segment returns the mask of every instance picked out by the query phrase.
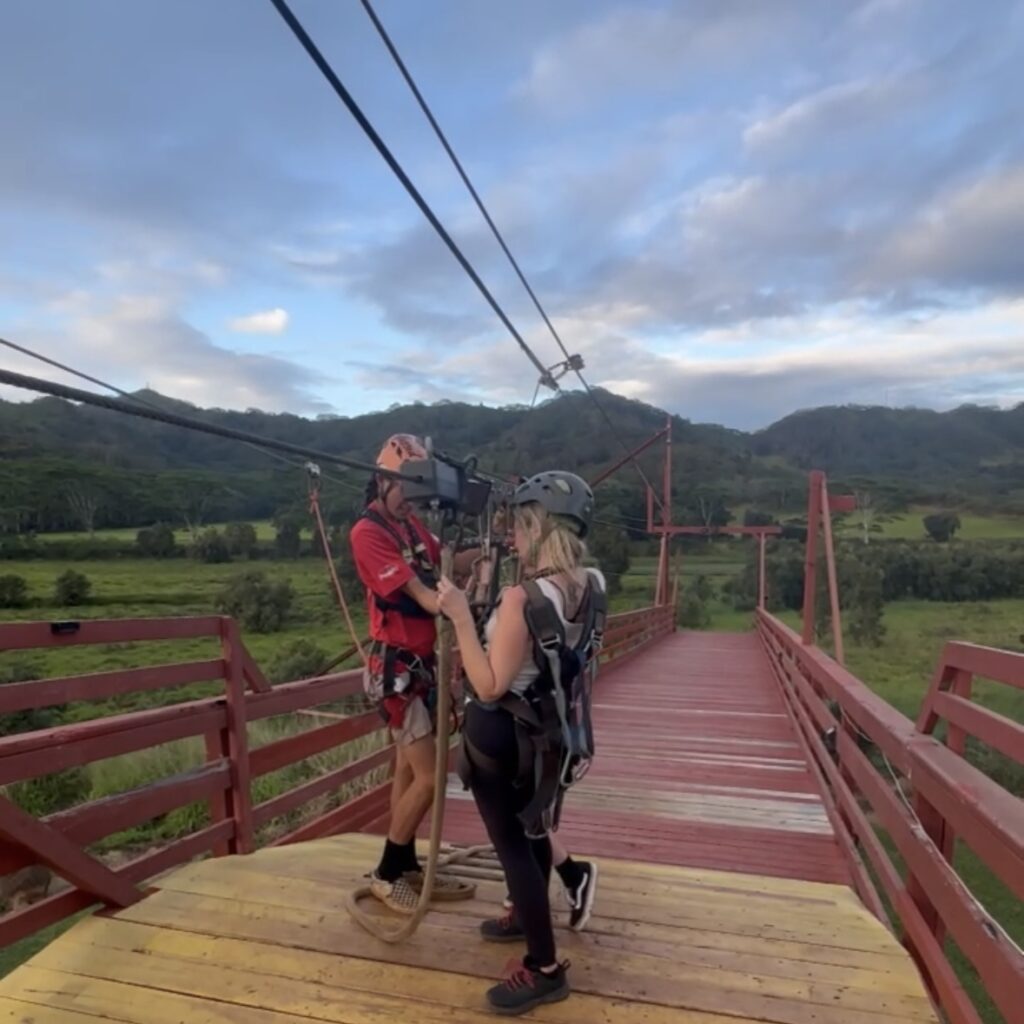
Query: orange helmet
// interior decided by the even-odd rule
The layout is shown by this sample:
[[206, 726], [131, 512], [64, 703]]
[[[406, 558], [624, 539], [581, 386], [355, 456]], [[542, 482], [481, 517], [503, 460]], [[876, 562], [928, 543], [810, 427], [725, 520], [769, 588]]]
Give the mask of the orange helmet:
[[391, 436], [383, 446], [376, 460], [376, 465], [384, 469], [396, 472], [400, 471], [402, 464], [409, 460], [427, 459], [428, 455], [425, 445], [420, 439], [413, 435], [404, 433]]

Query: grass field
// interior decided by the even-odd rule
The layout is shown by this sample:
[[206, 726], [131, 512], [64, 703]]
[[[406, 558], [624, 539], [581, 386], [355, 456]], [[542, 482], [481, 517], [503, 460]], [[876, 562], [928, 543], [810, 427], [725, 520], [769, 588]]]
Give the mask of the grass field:
[[[973, 512], [958, 511], [961, 527], [955, 536], [958, 541], [1024, 539], [1024, 516], [981, 515]], [[880, 539], [903, 540], [926, 540], [927, 536], [922, 518], [938, 510], [931, 507], [912, 507], [906, 512], [895, 516], [889, 521], [880, 523], [881, 533], [877, 535]], [[858, 535], [860, 531], [856, 515], [843, 518], [837, 522], [837, 534], [844, 536]]]

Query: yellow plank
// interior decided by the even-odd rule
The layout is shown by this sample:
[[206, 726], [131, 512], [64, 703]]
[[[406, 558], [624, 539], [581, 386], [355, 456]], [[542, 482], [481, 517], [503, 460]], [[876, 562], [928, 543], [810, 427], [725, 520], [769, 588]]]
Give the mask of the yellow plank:
[[[701, 883], [746, 889], [756, 892], [790, 894], [834, 899], [840, 892], [849, 894], [853, 892], [848, 886], [749, 874], [656, 864], [597, 856], [585, 850], [573, 850], [574, 857], [597, 859], [608, 876], [620, 874], [634, 881], [639, 878], [686, 879]], [[347, 862], [362, 866], [364, 872], [379, 858], [383, 840], [379, 837], [358, 833], [343, 834], [301, 844], [302, 856], [323, 851], [335, 851]], [[286, 854], [297, 846], [260, 850], [251, 856], [255, 859], [288, 859]]]
[[[870, 950], [878, 950], [894, 943], [888, 932], [865, 912], [853, 912], [841, 918], [833, 912], [809, 916], [773, 906], [771, 914], [755, 912], [755, 907], [724, 903], [713, 898], [673, 901], [602, 895], [600, 899], [599, 916], [669, 925], [687, 923], [714, 929]], [[236, 872], [225, 870], [226, 863], [209, 862], [184, 870], [159, 883], [162, 890], [251, 901], [285, 908], [343, 912], [348, 890], [364, 881], [339, 871], [333, 886], [301, 879], [284, 878], [256, 870], [254, 865], [235, 864]], [[437, 904], [436, 914], [455, 914], [463, 912], [464, 904]], [[494, 889], [490, 902], [481, 906], [481, 913], [492, 913], [500, 898], [500, 889]]]
[[5, 1024], [97, 1024], [96, 1017], [66, 1009], [38, 1005], [8, 998], [0, 997], [0, 1023]]
[[111, 1019], [132, 1024], [309, 1024], [309, 1018], [183, 996], [166, 991], [157, 992], [132, 985], [67, 974], [26, 965], [1, 981], [0, 986], [9, 986], [16, 996], [35, 1006], [44, 1005], [87, 1015], [91, 1024], [97, 1024], [98, 1019]]
[[[478, 980], [424, 970], [415, 981], [426, 984], [432, 999], [419, 990], [414, 998], [376, 994], [320, 983], [304, 983], [266, 975], [263, 970], [222, 969], [219, 965], [190, 965], [186, 973], [180, 961], [129, 953], [111, 966], [98, 968], [118, 979], [93, 978], [45, 967], [31, 970], [48, 987], [71, 991], [97, 1009], [107, 1006], [121, 1013], [121, 993], [143, 993], [153, 1006], [171, 998], [190, 1011], [186, 1018], [135, 1016], [128, 1019], [145, 1024], [162, 1024], [187, 1020], [189, 1024], [226, 1021], [267, 1024], [315, 1020], [343, 1024], [393, 1024], [400, 1021], [457, 1024], [493, 1024], [494, 1017], [483, 1005], [484, 984]], [[566, 1002], [534, 1011], [531, 1017], [553, 1024], [590, 1024], [603, 1021], [625, 1024], [737, 1024], [737, 1019], [606, 1000], [575, 994]]]
[[[786, 1024], [806, 1024], [810, 1010], [817, 1024], [872, 1024], [900, 1020], [934, 1021], [927, 1000], [818, 983], [749, 975], [734, 971], [676, 965], [669, 972], [661, 959], [589, 946], [572, 971], [575, 988], [612, 999], [640, 999], [661, 1005], [743, 1016]], [[354, 928], [351, 922], [326, 913], [291, 934], [293, 926], [275, 907], [253, 903], [244, 905], [244, 918], [230, 922], [231, 901], [221, 901], [221, 911], [200, 911], [195, 902], [186, 901], [177, 922], [197, 931], [223, 935], [225, 928], [234, 928], [236, 937], [308, 946], [347, 956], [381, 959], [418, 967], [435, 967], [439, 950], [444, 949], [445, 963], [481, 978], [493, 977], [501, 967], [507, 951], [482, 943], [476, 934], [440, 928], [428, 918], [412, 942], [391, 948]], [[173, 894], [162, 893], [122, 912], [119, 916], [142, 923], [175, 925], [174, 911], [160, 922], [157, 904]]]
[[[671, 943], [598, 935], [574, 936], [563, 947], [563, 953], [574, 960], [587, 955], [591, 946], [619, 953], [641, 953], [688, 966], [727, 969], [757, 975], [793, 979], [916, 997], [921, 993], [920, 981], [909, 974], [891, 973], [806, 962], [797, 962], [761, 955], [685, 947]], [[264, 958], [264, 946], [259, 943], [136, 924], [121, 920], [93, 919], [76, 930], [74, 939], [113, 950], [139, 950], [187, 960], [201, 960], [242, 967]], [[288, 976], [306, 979], [322, 978], [344, 961], [346, 973], [355, 970], [343, 957], [309, 950], [290, 951], [282, 945], [275, 953], [271, 968]], [[392, 977], [383, 991], [396, 991], [401, 979]]]
[[[685, 891], [727, 893], [762, 900], [785, 901], [812, 906], [859, 903], [853, 890], [845, 886], [816, 883], [798, 883], [799, 888], [782, 891], [769, 885], [762, 885], [760, 876], [732, 875], [717, 873], [709, 879], [686, 869], [677, 869], [669, 876], [660, 877], [633, 870], [628, 862], [591, 858], [599, 864], [602, 889], [634, 891], [640, 883], [645, 891], [671, 894]], [[339, 845], [326, 845], [307, 850], [304, 845], [299, 855], [286, 856], [287, 848], [260, 852], [246, 860], [257, 870], [267, 870], [289, 877], [323, 878], [326, 872], [336, 879], [340, 865], [347, 872], [366, 874], [368, 858], [362, 851]], [[500, 868], [496, 860], [482, 863]]]

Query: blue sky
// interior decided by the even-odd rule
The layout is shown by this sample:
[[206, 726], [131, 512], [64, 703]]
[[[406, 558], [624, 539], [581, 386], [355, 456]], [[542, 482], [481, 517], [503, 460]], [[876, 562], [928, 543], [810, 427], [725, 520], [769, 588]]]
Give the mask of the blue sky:
[[[571, 350], [585, 356], [590, 381], [698, 420], [754, 429], [800, 407], [843, 402], [950, 407], [967, 401], [1008, 405], [1024, 400], [1024, 3], [948, 0], [680, 0], [676, 2], [377, 0], [377, 10]], [[309, 62], [270, 4], [259, 0], [39, 0], [8, 5], [0, 38], [0, 333], [129, 388], [146, 385], [202, 405], [352, 415], [411, 400], [531, 401], [536, 374]], [[293, 8], [544, 362], [558, 354], [355, 0], [293, 0]], [[34, 373], [38, 368], [4, 352], [0, 365]]]

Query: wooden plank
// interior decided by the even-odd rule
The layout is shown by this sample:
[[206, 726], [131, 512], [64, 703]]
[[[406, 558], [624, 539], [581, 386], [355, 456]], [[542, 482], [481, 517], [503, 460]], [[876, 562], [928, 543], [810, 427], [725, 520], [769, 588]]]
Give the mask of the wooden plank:
[[140, 898], [141, 894], [132, 884], [109, 869], [51, 826], [33, 818], [4, 796], [0, 794], [0, 838], [31, 853], [36, 862], [44, 864], [76, 886], [104, 901], [116, 906], [125, 906]]
[[[576, 990], [607, 998], [629, 1000], [708, 1013], [722, 1012], [783, 1024], [805, 1024], [811, 1011], [820, 1024], [870, 1024], [900, 1020], [934, 1021], [928, 1000], [790, 979], [749, 976], [738, 971], [676, 965], [667, 973], [662, 959], [607, 950], [588, 944], [585, 958], [578, 959], [572, 977]], [[290, 941], [348, 957], [386, 960], [413, 967], [437, 967], [438, 950], [445, 950], [445, 963], [460, 973], [482, 978], [494, 977], [506, 957], [506, 951], [481, 943], [472, 923], [460, 930], [439, 927], [428, 917], [414, 941], [398, 947], [386, 946], [357, 929], [344, 915], [317, 915], [318, 928], [295, 933], [291, 913], [286, 908], [268, 907], [261, 911], [251, 903], [237, 926], [250, 938], [259, 919], [275, 929], [276, 943]], [[207, 934], [209, 926], [219, 931], [232, 927], [231, 913], [209, 915], [193, 907], [187, 917], [187, 929]], [[153, 903], [167, 894], [162, 894], [125, 913], [134, 921], [148, 915]], [[177, 969], [173, 975], [190, 985], [195, 972]], [[123, 959], [117, 965], [123, 971]]]
[[104, 644], [215, 637], [219, 635], [220, 616], [186, 617], [123, 619], [85, 619], [69, 622], [67, 630], [57, 631], [50, 622], [0, 623], [0, 650], [21, 650], [33, 648], [63, 647], [87, 644]]
[[1010, 1007], [1024, 990], [1024, 953], [1012, 941], [1002, 928], [977, 902], [931, 841], [927, 839], [906, 810], [887, 789], [856, 745], [845, 734], [840, 737], [840, 755], [895, 843], [911, 874], [923, 888], [951, 935], [977, 970], [990, 996], [1004, 1014], [1010, 1017]]
[[[208, 827], [131, 861], [119, 868], [116, 874], [132, 882], [141, 882], [161, 872], [177, 866], [213, 848], [233, 836], [233, 822], [225, 821]], [[0, 919], [0, 945], [7, 945], [33, 934], [46, 927], [93, 906], [97, 902], [94, 897], [78, 889], [71, 889], [51, 896]]]
[[1024, 763], [1024, 726], [995, 712], [956, 695], [944, 692], [936, 694], [933, 704], [934, 712], [1017, 763]]
[[24, 780], [215, 730], [226, 726], [225, 702], [218, 700], [201, 700], [153, 709], [17, 735], [0, 739], [0, 785]]
[[[353, 1005], [348, 990], [321, 988], [317, 1004], [304, 1006], [305, 1013], [289, 1013], [160, 990], [32, 967], [19, 969], [10, 979], [19, 995], [24, 991], [26, 999], [46, 997], [56, 1005], [79, 1008], [94, 1015], [141, 1024], [305, 1024], [311, 1021], [340, 1021], [344, 1024], [393, 1024], [397, 1021], [442, 1020], [454, 1024], [489, 1024], [495, 1017], [480, 1009], [480, 982], [467, 978], [406, 969], [402, 973], [422, 985], [425, 997], [383, 999], [368, 994]], [[619, 1002], [610, 1003], [578, 993], [566, 1002], [536, 1010], [530, 1017], [552, 1024], [591, 1024], [612, 1012], [615, 1024], [736, 1024], [735, 1019]], [[430, 980], [448, 981], [446, 1003], [435, 1002]], [[326, 1018], [318, 1013], [324, 1004], [332, 1015]], [[348, 1017], [338, 1017], [351, 1005], [352, 1011]], [[423, 1017], [419, 1014], [438, 1014], [442, 1016]]]
[[248, 719], [252, 721], [314, 707], [361, 694], [363, 690], [360, 672], [353, 670], [340, 673], [277, 685], [264, 693], [247, 695]]
[[389, 746], [307, 782], [295, 788], [257, 805], [253, 809], [254, 826], [258, 828], [277, 817], [289, 813], [312, 800], [335, 790], [370, 771], [389, 763], [394, 758], [394, 749]]
[[[81, 846], [88, 846], [100, 839], [165, 814], [179, 807], [208, 798], [213, 794], [224, 790], [230, 780], [229, 767], [225, 761], [216, 761], [143, 787], [106, 797], [44, 818], [41, 822]], [[15, 857], [12, 851], [0, 850], [0, 875], [13, 871], [31, 861]]]
[[249, 756], [251, 775], [255, 778], [379, 730], [382, 726], [381, 716], [374, 711], [354, 716], [344, 721], [333, 723], [272, 742], [252, 750]]
[[228, 846], [229, 853], [248, 853], [253, 849], [255, 841], [252, 813], [251, 780], [253, 776], [248, 741], [247, 711], [243, 671], [242, 648], [236, 621], [224, 617], [221, 622], [221, 646], [226, 672], [226, 721], [222, 736], [222, 744], [231, 769], [231, 784], [227, 791], [226, 814], [234, 823]]
[[129, 669], [123, 669], [73, 676], [7, 684], [0, 688], [0, 714], [86, 700], [99, 700], [132, 693], [149, 691], [223, 679], [224, 667], [220, 658]]
[[[277, 947], [271, 959], [264, 943], [210, 936], [190, 931], [152, 927], [114, 919], [91, 919], [76, 929], [69, 942], [92, 945], [115, 952], [132, 951], [175, 958], [187, 962], [202, 961], [232, 968], [264, 963], [269, 972], [301, 980], [334, 980], [351, 988], [361, 988], [359, 974], [382, 975], [381, 989], [397, 993], [410, 983], [400, 979], [407, 969], [386, 963], [384, 972], [368, 967], [368, 963], [321, 952]], [[897, 972], [788, 960], [770, 955], [685, 946], [672, 941], [675, 936], [656, 938], [597, 935], [592, 944], [628, 952], [651, 951], [647, 954], [697, 967], [744, 970], [757, 974], [808, 981], [816, 981], [921, 998], [921, 985], [911, 969]], [[464, 914], [458, 919], [444, 917], [443, 922], [453, 921], [458, 929], [473, 930], [479, 918]]]
[[390, 784], [382, 784], [313, 820], [302, 825], [292, 832], [277, 839], [272, 845], [288, 845], [346, 830], [357, 830], [370, 821], [375, 819], [387, 807], [390, 791]]
[[948, 749], [931, 740], [927, 747], [916, 743], [911, 753], [913, 780], [916, 789], [1004, 884], [1020, 898], [1024, 900], [1024, 803]]
[[948, 666], [958, 669], [1017, 688], [1024, 688], [1024, 654], [978, 645], [960, 642], [953, 642], [946, 645], [943, 659]]
[[[0, 1022], [7, 1024], [96, 1024], [97, 1019], [94, 1015], [71, 1010], [0, 997]], [[107, 1019], [125, 1021], [124, 1017], [108, 1017]]]

